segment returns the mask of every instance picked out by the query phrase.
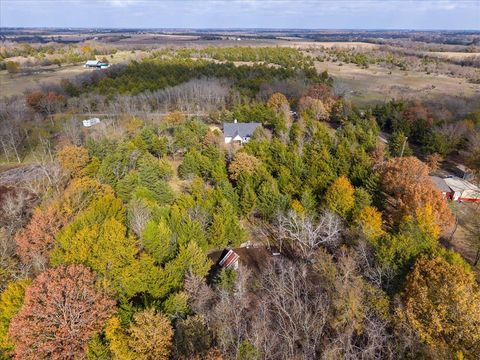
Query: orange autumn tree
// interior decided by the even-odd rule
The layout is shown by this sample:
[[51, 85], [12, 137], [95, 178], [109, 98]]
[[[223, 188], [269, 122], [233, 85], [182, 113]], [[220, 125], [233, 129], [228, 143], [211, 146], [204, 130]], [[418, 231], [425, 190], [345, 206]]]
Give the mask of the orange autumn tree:
[[426, 159], [426, 162], [431, 172], [432, 171], [433, 172], [438, 170], [440, 166], [440, 165], [443, 160], [442, 156], [437, 153], [433, 153], [429, 155], [428, 155]]
[[462, 354], [462, 358], [472, 359], [476, 358], [480, 352], [480, 291], [473, 273], [465, 271], [462, 266], [451, 264], [442, 258], [438, 257], [433, 259], [419, 258], [407, 279], [403, 295], [403, 305], [397, 309], [397, 314], [402, 322], [414, 330], [421, 340], [435, 349], [444, 353], [447, 358], [455, 358], [454, 355]]
[[306, 90], [302, 96], [307, 97], [307, 96], [315, 99], [319, 99], [323, 101], [322, 102], [326, 103], [331, 102], [333, 103], [334, 99], [332, 88], [332, 87], [322, 83], [317, 83], [312, 86]]
[[53, 268], [41, 273], [26, 290], [24, 303], [19, 313], [12, 318], [9, 329], [9, 336], [15, 342], [14, 357], [20, 359], [64, 359], [83, 358], [88, 342], [93, 333], [101, 330], [105, 321], [112, 313], [115, 302], [109, 298], [95, 284], [96, 280], [95, 275], [89, 269], [82, 265], [71, 265]]
[[18, 256], [24, 264], [32, 264], [35, 270], [42, 270], [46, 267], [48, 260], [48, 255], [54, 244], [55, 237], [60, 230], [67, 222], [68, 218], [55, 207], [50, 207], [44, 210], [36, 208], [31, 219], [27, 226], [16, 234], [15, 239], [17, 247], [16, 251]]
[[320, 120], [328, 120], [330, 113], [324, 103], [319, 99], [312, 98], [307, 96], [308, 97], [302, 97], [299, 101], [299, 108], [300, 112], [309, 111], [315, 119]]
[[271, 95], [267, 102], [268, 107], [273, 109], [278, 114], [282, 114], [287, 115], [290, 110], [290, 106], [287, 98], [282, 93], [278, 93], [278, 92]]
[[41, 101], [44, 99], [45, 95], [42, 91], [36, 91], [29, 93], [26, 97], [26, 103], [29, 107], [38, 112], [42, 111], [41, 110]]
[[415, 157], [391, 158], [385, 165], [383, 171], [382, 183], [385, 193], [391, 197], [392, 205], [390, 211], [394, 218], [401, 219], [404, 215], [413, 214], [417, 208], [421, 208], [430, 205], [434, 213], [437, 225], [443, 230], [449, 229], [453, 222], [453, 216], [447, 205], [447, 201], [435, 187], [429, 177], [429, 169], [427, 165]]
[[162, 119], [163, 122], [169, 125], [177, 125], [182, 123], [185, 122], [186, 119], [185, 114], [179, 111], [174, 111], [165, 115]]

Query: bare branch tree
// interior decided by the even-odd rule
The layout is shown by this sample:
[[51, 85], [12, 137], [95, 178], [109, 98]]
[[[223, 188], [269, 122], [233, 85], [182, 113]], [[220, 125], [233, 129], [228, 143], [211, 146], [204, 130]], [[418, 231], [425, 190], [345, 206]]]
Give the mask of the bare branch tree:
[[144, 228], [146, 224], [151, 218], [151, 210], [142, 202], [137, 200], [133, 200], [128, 209], [128, 218], [130, 227], [138, 237], [141, 237]]
[[274, 234], [281, 248], [285, 244], [289, 245], [296, 253], [304, 259], [311, 259], [319, 245], [324, 245], [330, 247], [334, 247], [338, 245], [340, 241], [340, 236], [343, 229], [341, 220], [337, 215], [327, 211], [323, 212], [319, 217], [317, 221], [312, 217], [308, 215], [299, 214], [292, 210], [285, 215], [282, 214], [277, 217], [277, 226]]

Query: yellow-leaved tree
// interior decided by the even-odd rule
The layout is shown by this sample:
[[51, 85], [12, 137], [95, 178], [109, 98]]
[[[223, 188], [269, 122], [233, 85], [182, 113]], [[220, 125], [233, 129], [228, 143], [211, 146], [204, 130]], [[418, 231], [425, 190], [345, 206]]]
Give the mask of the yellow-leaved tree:
[[[8, 337], [8, 330], [11, 319], [19, 312], [24, 301], [25, 289], [30, 284], [30, 280], [20, 280], [15, 282], [11, 282], [3, 292], [0, 297], [0, 354], [4, 353], [6, 354], [13, 349], [14, 345], [13, 340]], [[1, 355], [0, 359], [4, 359]]]
[[127, 329], [122, 328], [119, 318], [115, 316], [108, 321], [105, 331], [106, 337], [109, 343], [110, 350], [118, 360], [131, 360], [135, 359], [148, 360], [164, 360], [169, 359], [172, 349], [173, 330], [169, 321], [165, 315], [157, 312], [153, 309], [148, 309], [134, 314], [133, 320]]
[[169, 359], [172, 348], [173, 329], [165, 315], [158, 313], [153, 309], [147, 309], [134, 315], [133, 320], [129, 329], [129, 338], [128, 342], [130, 347], [137, 355], [137, 359], [154, 360], [165, 360]]
[[417, 261], [412, 271], [407, 278], [403, 296], [402, 306], [397, 309], [397, 314], [402, 322], [412, 328], [422, 341], [435, 349], [450, 354], [450, 358], [454, 358], [455, 354], [459, 354], [468, 359], [475, 359], [480, 353], [480, 290], [473, 273], [467, 271], [459, 265], [451, 264], [442, 258], [438, 257], [432, 258], [421, 257]]
[[330, 210], [340, 215], [341, 217], [346, 218], [354, 207], [355, 201], [354, 193], [355, 191], [349, 180], [344, 176], [339, 176], [333, 183], [329, 188], [326, 193], [325, 199], [326, 207]]
[[273, 109], [278, 114], [288, 115], [288, 113], [290, 110], [290, 106], [287, 98], [282, 93], [278, 93], [278, 92], [271, 95], [267, 102], [267, 106]]
[[371, 206], [367, 206], [360, 211], [356, 218], [356, 222], [367, 239], [371, 241], [377, 239], [382, 236], [385, 232], [382, 227], [383, 225], [382, 216], [380, 212], [376, 208]]
[[244, 152], [237, 152], [232, 163], [230, 164], [228, 169], [231, 180], [238, 180], [242, 174], [248, 175], [252, 175], [255, 171], [260, 165], [261, 161], [254, 156], [248, 154]]
[[89, 162], [89, 158], [88, 151], [84, 148], [80, 146], [65, 146], [57, 153], [60, 164], [63, 169], [72, 177], [79, 177], [82, 175], [81, 172]]

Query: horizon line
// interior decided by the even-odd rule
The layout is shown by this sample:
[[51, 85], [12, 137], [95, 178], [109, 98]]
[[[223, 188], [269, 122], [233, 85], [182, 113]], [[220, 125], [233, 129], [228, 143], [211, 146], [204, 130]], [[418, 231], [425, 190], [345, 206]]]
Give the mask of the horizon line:
[[0, 26], [0, 30], [3, 29], [44, 29], [79, 30], [211, 30], [226, 30], [230, 31], [241, 30], [259, 30], [270, 31], [286, 30], [293, 31], [297, 30], [308, 31], [330, 31], [334, 30], [339, 31], [452, 31], [475, 32], [480, 32], [480, 29], [465, 29], [455, 28], [449, 29], [443, 28], [424, 28], [426, 29], [418, 28], [304, 28], [274, 27], [195, 27], [96, 27], [74, 26], [73, 27], [59, 26]]

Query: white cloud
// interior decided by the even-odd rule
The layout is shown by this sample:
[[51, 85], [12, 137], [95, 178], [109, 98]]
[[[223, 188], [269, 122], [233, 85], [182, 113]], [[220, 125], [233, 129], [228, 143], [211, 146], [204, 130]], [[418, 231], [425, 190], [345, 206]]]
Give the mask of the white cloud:
[[134, 5], [139, 2], [136, 0], [109, 0], [109, 2], [112, 6], [117, 7], [126, 7], [132, 5]]

